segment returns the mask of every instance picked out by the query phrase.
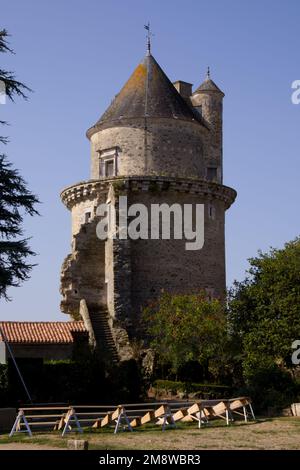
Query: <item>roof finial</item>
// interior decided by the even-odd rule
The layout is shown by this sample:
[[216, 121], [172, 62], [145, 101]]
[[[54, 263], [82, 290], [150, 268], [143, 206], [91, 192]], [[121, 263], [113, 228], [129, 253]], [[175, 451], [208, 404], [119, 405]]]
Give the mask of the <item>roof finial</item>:
[[146, 35], [147, 41], [147, 55], [151, 55], [151, 36], [153, 36], [153, 34], [150, 29], [150, 22], [148, 22], [144, 27], [147, 31], [147, 37]]
[[206, 80], [208, 80], [210, 79], [210, 67], [209, 66], [207, 67]]

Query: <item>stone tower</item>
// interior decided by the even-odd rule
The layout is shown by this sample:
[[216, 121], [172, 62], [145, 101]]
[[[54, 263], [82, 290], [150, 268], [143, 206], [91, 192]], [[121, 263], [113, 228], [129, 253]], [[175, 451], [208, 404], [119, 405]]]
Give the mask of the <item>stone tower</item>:
[[[172, 84], [149, 51], [127, 82], [97, 123], [86, 132], [91, 144], [91, 179], [68, 187], [62, 191], [61, 196], [63, 202], [72, 213], [72, 250], [63, 263], [61, 281], [61, 310], [76, 319], [83, 317], [97, 344], [118, 359], [128, 359], [131, 353], [130, 340], [139, 336], [139, 321], [142, 310], [150, 300], [157, 299], [163, 290], [173, 293], [196, 293], [204, 289], [210, 297], [223, 298], [225, 290], [225, 245], [224, 230], [225, 212], [236, 198], [236, 192], [222, 183], [222, 102], [224, 94], [209, 77], [192, 93], [192, 84], [180, 81]], [[99, 204], [104, 203], [114, 206], [119, 216], [119, 195], [127, 196], [127, 205], [142, 204], [150, 210], [153, 204], [179, 204], [182, 209], [185, 204], [204, 204], [204, 244], [201, 250], [185, 250], [186, 239], [118, 239], [100, 240], [95, 233], [99, 218], [96, 212]], [[171, 218], [171, 230], [175, 221]]]

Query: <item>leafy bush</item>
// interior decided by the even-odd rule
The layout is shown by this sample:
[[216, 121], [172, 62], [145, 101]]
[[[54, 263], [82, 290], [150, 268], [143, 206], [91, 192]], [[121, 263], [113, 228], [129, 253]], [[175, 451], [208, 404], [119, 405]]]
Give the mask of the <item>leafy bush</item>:
[[283, 249], [271, 249], [269, 253], [259, 252], [259, 257], [249, 259], [250, 265], [247, 278], [241, 282], [235, 282], [234, 286], [229, 295], [229, 304], [228, 317], [231, 334], [239, 344], [240, 349], [243, 353], [243, 368], [247, 376], [261, 368], [265, 368], [270, 362], [274, 364], [280, 363], [287, 368], [294, 369], [295, 365], [291, 362], [293, 340], [300, 338], [300, 237], [293, 241], [286, 244]]
[[149, 339], [151, 348], [156, 352], [158, 362], [162, 367], [171, 366], [172, 371], [176, 376], [180, 368], [189, 361], [199, 362], [204, 367], [208, 379], [209, 361], [221, 354], [226, 336], [226, 323], [224, 307], [219, 300], [208, 300], [205, 291], [195, 295], [174, 295], [164, 292], [156, 303], [151, 304], [143, 310], [142, 321], [145, 333]]
[[211, 384], [202, 384], [198, 383], [184, 382], [164, 380], [157, 380], [153, 383], [153, 387], [159, 392], [164, 392], [168, 393], [170, 392], [175, 395], [179, 393], [189, 394], [193, 393], [199, 395], [199, 399], [202, 395], [203, 398], [224, 398], [229, 397], [232, 391], [231, 387], [223, 385]]
[[272, 365], [267, 368], [263, 368], [259, 369], [248, 378], [247, 384], [244, 388], [239, 390], [239, 393], [243, 395], [249, 395], [253, 401], [255, 409], [260, 412], [265, 411], [270, 407], [280, 410], [288, 406], [292, 403], [299, 400], [300, 396], [300, 384], [296, 382], [288, 371], [282, 369], [276, 365]]

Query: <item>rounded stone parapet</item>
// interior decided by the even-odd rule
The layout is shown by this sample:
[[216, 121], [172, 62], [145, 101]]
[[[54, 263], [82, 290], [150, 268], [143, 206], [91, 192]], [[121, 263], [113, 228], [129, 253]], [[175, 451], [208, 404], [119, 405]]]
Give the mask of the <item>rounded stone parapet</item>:
[[97, 180], [90, 180], [77, 183], [64, 189], [61, 193], [61, 200], [68, 209], [72, 209], [73, 205], [84, 200], [93, 199], [101, 193], [107, 193], [110, 184], [114, 186], [116, 190], [123, 191], [172, 191], [184, 193], [197, 194], [201, 196], [219, 199], [223, 201], [227, 210], [234, 201], [237, 194], [235, 190], [227, 186], [201, 179], [193, 178], [168, 177], [160, 176], [138, 176], [120, 177], [122, 176]]

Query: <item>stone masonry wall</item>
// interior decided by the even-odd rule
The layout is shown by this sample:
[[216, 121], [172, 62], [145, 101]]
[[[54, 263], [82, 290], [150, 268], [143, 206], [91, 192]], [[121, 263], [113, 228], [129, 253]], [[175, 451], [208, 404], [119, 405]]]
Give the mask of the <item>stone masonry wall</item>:
[[224, 213], [234, 198], [234, 191], [223, 186], [194, 180], [171, 179], [164, 177], [133, 177], [102, 182], [99, 188], [99, 181], [91, 182], [67, 189], [65, 197], [70, 201], [72, 213], [78, 221], [83, 220], [80, 214], [80, 208], [96, 207], [99, 202], [109, 200], [118, 207], [118, 195], [128, 195], [128, 204], [143, 203], [151, 213], [151, 204], [187, 204], [205, 204], [205, 241], [202, 250], [190, 251], [185, 250], [186, 240], [114, 240], [102, 241], [97, 238], [96, 226], [99, 219], [94, 215], [90, 221], [79, 226], [77, 221], [74, 225], [76, 228], [72, 243], [73, 251], [66, 259], [62, 271], [62, 291], [64, 298], [62, 302], [62, 310], [74, 316], [79, 310], [79, 302], [83, 297], [89, 305], [96, 304], [108, 309], [111, 318], [120, 326], [132, 331], [142, 309], [148, 301], [158, 297], [162, 289], [179, 293], [193, 293], [205, 288], [213, 296], [223, 298], [225, 289]]
[[119, 147], [119, 155], [117, 164], [118, 170], [117, 174], [122, 176], [133, 175], [154, 175], [203, 177], [203, 140], [208, 131], [198, 123], [188, 123], [182, 120], [168, 119], [147, 119], [147, 131], [145, 131], [143, 120], [136, 120], [131, 125], [129, 120], [122, 124], [122, 122], [114, 127], [104, 129], [94, 134], [91, 138], [91, 179], [99, 179], [99, 152], [114, 147]]
[[[181, 205], [195, 203], [205, 203], [204, 245], [202, 249], [194, 251], [186, 251], [185, 246], [186, 240], [139, 240], [131, 241], [131, 266], [132, 298], [132, 310], [131, 314], [133, 326], [137, 324], [142, 310], [148, 302], [157, 298], [161, 295], [162, 290], [179, 294], [192, 294], [204, 289], [214, 297], [223, 299], [225, 292], [225, 257], [224, 234], [224, 202], [188, 194], [179, 194], [168, 190], [168, 193], [154, 194], [144, 193], [130, 194], [130, 203], [143, 203], [150, 209], [150, 203], [166, 203], [171, 204], [176, 203]], [[213, 214], [213, 219], [209, 214]]]

